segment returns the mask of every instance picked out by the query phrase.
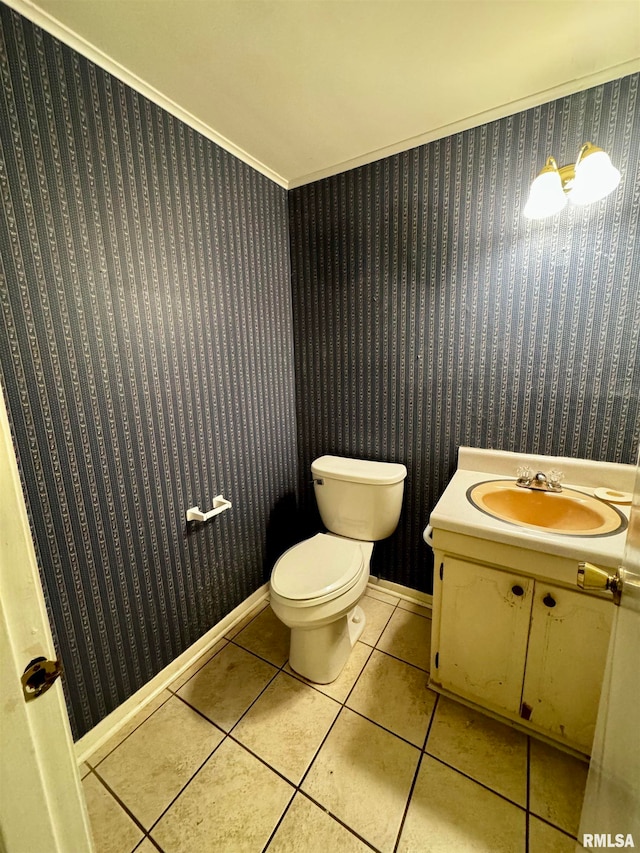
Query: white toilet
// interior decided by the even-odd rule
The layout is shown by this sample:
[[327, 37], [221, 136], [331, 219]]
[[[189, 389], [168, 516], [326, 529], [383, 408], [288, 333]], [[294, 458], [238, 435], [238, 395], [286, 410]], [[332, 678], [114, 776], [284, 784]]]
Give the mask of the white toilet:
[[367, 585], [374, 542], [390, 536], [396, 528], [399, 519], [407, 470], [403, 464], [375, 462], [327, 455], [315, 460], [311, 465], [315, 495], [322, 520], [330, 533], [318, 534], [290, 548], [275, 564], [271, 577], [271, 606], [277, 617], [291, 629], [290, 665], [296, 672], [315, 683], [328, 683], [336, 679], [348, 659], [351, 649], [364, 630], [365, 616], [358, 603]]

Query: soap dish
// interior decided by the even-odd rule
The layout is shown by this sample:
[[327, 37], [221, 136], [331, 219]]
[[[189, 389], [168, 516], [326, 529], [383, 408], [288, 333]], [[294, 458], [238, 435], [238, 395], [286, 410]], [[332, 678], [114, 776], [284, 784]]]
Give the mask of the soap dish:
[[633, 497], [632, 493], [618, 491], [618, 490], [603, 488], [599, 488], [594, 490], [594, 496], [609, 503], [623, 505], [632, 503]]

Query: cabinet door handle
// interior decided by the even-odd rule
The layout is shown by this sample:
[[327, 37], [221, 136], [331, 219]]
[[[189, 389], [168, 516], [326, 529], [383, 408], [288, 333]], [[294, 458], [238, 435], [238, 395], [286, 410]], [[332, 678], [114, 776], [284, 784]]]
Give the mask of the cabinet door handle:
[[543, 602], [547, 607], [552, 608], [556, 606], [556, 601], [552, 596], [552, 595], [548, 593], [543, 597]]
[[524, 594], [524, 590], [522, 586], [518, 585], [514, 585], [511, 590], [513, 594], [517, 596], [521, 596]]

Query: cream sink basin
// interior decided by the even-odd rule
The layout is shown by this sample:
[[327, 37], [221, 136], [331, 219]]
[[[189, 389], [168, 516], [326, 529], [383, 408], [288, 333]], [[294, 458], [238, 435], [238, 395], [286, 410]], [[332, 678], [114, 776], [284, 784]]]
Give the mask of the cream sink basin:
[[617, 533], [625, 528], [627, 523], [625, 516], [614, 507], [590, 495], [567, 488], [558, 493], [516, 487], [514, 480], [497, 480], [479, 483], [468, 489], [466, 498], [478, 509], [495, 518], [525, 527], [531, 527], [565, 535], [588, 536], [605, 536]]

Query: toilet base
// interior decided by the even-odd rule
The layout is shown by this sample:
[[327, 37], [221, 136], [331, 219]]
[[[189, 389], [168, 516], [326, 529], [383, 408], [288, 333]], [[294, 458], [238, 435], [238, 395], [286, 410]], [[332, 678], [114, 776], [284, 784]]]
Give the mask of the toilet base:
[[291, 628], [291, 635], [289, 664], [293, 670], [311, 682], [322, 684], [330, 683], [336, 679], [346, 664], [352, 648], [362, 634], [366, 623], [366, 617], [361, 607], [357, 605], [344, 616], [326, 625], [314, 628]]

